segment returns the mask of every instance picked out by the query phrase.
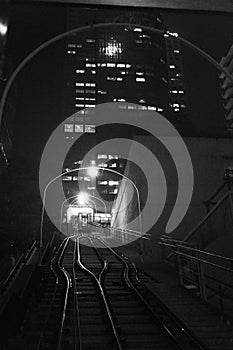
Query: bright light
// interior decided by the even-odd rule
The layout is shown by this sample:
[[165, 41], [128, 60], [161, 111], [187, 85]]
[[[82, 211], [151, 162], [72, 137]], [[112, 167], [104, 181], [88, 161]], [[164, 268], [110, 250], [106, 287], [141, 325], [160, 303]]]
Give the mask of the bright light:
[[81, 205], [85, 205], [87, 202], [89, 197], [87, 193], [83, 192], [80, 192], [78, 196], [78, 203]]
[[90, 166], [92, 167], [89, 167], [87, 171], [89, 176], [93, 178], [96, 178], [98, 175], [98, 169], [94, 166]]
[[8, 29], [6, 24], [2, 22], [0, 22], [0, 34], [2, 35], [6, 35]]

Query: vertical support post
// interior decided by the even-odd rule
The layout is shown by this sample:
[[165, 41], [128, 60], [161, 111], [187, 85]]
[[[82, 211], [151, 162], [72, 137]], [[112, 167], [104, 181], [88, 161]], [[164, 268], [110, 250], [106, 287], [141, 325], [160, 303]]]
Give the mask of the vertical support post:
[[176, 246], [174, 250], [175, 250], [175, 253], [177, 257], [176, 261], [177, 265], [177, 268], [179, 276], [179, 281], [181, 286], [183, 286], [183, 272], [182, 267], [181, 258], [179, 254], [179, 248]]
[[200, 256], [198, 251], [196, 251], [197, 264], [198, 270], [198, 275], [199, 287], [201, 298], [204, 300], [206, 300], [206, 296], [205, 281], [203, 270], [203, 266], [200, 260]]

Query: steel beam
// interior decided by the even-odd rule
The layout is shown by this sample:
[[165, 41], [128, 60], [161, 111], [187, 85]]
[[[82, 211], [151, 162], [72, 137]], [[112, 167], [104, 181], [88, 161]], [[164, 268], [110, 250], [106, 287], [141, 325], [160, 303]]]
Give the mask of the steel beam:
[[208, 11], [219, 11], [224, 12], [233, 13], [233, 4], [232, 0], [29, 0], [23, 1], [18, 0], [14, 2], [35, 3], [58, 3], [62, 4], [93, 5], [108, 5], [119, 6], [142, 7], [157, 8], [162, 9], [185, 10], [192, 10], [201, 11], [199, 10]]

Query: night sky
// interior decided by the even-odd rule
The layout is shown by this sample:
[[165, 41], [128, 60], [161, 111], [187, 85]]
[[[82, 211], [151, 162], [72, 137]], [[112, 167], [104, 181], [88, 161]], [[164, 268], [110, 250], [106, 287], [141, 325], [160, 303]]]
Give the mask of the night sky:
[[[31, 149], [27, 157], [38, 159], [46, 141], [56, 125], [67, 116], [62, 116], [62, 100], [64, 76], [63, 68], [64, 60], [64, 41], [53, 45], [31, 61], [20, 74], [17, 80], [17, 86], [18, 94], [15, 121], [14, 139], [15, 149], [25, 157], [25, 150]], [[217, 70], [191, 50], [183, 47], [183, 58], [189, 117], [196, 128], [200, 136], [220, 137], [227, 135], [225, 126], [224, 111], [222, 107]], [[14, 67], [30, 52], [44, 41], [65, 30], [65, 7], [61, 5], [37, 5], [12, 5], [8, 42], [8, 53]], [[221, 14], [166, 11], [162, 11], [164, 22], [170, 31], [178, 32], [182, 36], [199, 46], [219, 61], [222, 56], [226, 54], [233, 42], [233, 26], [232, 15]], [[37, 173], [38, 161], [34, 169]]]

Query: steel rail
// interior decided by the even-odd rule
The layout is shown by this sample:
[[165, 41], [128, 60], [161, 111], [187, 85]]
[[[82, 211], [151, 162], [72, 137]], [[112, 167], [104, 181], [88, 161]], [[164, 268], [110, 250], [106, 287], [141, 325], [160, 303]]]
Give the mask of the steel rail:
[[57, 251], [54, 255], [54, 256], [50, 262], [50, 264], [49, 266], [51, 271], [54, 276], [55, 280], [55, 286], [52, 298], [50, 303], [49, 308], [46, 319], [42, 327], [42, 328], [38, 344], [36, 349], [39, 350], [40, 350], [43, 342], [44, 336], [45, 331], [48, 324], [50, 315], [51, 315], [52, 308], [54, 304], [55, 298], [57, 294], [59, 282], [59, 278], [53, 266], [53, 264], [54, 264], [58, 254], [59, 254], [60, 249], [62, 249], [62, 244], [63, 246], [64, 242], [63, 240]]
[[96, 276], [93, 272], [84, 266], [81, 260], [80, 243], [81, 245], [80, 240], [82, 239], [86, 239], [91, 241], [91, 239], [87, 237], [78, 237], [78, 263], [81, 268], [93, 277], [101, 293], [101, 294], [109, 320], [113, 331], [117, 346], [119, 350], [123, 350], [116, 328], [106, 297], [101, 283], [103, 273], [107, 268], [108, 265], [106, 261], [101, 259], [103, 263], [103, 266], [97, 277]]
[[63, 331], [65, 318], [66, 316], [67, 307], [69, 291], [71, 284], [71, 282], [70, 277], [68, 273], [62, 266], [62, 260], [65, 253], [66, 248], [70, 238], [67, 238], [65, 241], [64, 246], [58, 260], [58, 266], [60, 270], [63, 274], [65, 278], [66, 282], [66, 288], [64, 302], [62, 313], [61, 322], [59, 332], [58, 340], [56, 349], [59, 350], [61, 350], [62, 333]]
[[[124, 258], [109, 246], [105, 241], [100, 238], [95, 237], [100, 241], [125, 265], [125, 269], [124, 276], [126, 280], [127, 285], [131, 287], [131, 288], [144, 304], [147, 308], [153, 315], [155, 319], [160, 327], [170, 339], [178, 349], [186, 349], [177, 341], [172, 332], [169, 328], [161, 318], [161, 317], [156, 314], [152, 307], [148, 303], [143, 296], [137, 289], [133, 284], [129, 276], [130, 270], [130, 265], [128, 259]], [[163, 306], [163, 311], [171, 317], [178, 327], [183, 335], [185, 332], [185, 336], [200, 350], [208, 350], [207, 346], [201, 342], [199, 338], [198, 338], [172, 313], [160, 299], [156, 298], [159, 302], [161, 309]], [[136, 274], [139, 283], [141, 284], [140, 280]], [[154, 294], [153, 293], [154, 297], [156, 297]], [[143, 284], [144, 289], [145, 288]]]

